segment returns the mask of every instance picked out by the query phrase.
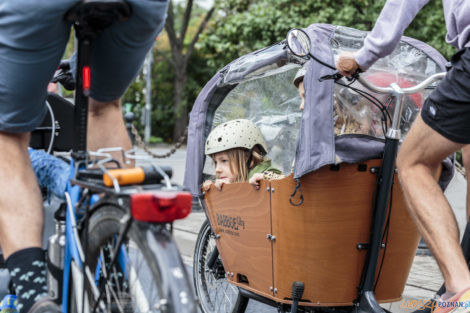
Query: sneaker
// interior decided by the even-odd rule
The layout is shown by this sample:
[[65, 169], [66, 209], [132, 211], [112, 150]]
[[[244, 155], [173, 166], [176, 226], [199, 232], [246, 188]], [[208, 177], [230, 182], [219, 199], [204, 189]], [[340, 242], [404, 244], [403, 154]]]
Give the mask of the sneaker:
[[470, 313], [470, 287], [463, 290], [450, 298], [446, 300], [440, 299], [433, 313]]
[[61, 309], [60, 308], [53, 300], [53, 299], [48, 296], [43, 296], [45, 297], [42, 297], [36, 302], [34, 304], [30, 309], [28, 313], [61, 313]]

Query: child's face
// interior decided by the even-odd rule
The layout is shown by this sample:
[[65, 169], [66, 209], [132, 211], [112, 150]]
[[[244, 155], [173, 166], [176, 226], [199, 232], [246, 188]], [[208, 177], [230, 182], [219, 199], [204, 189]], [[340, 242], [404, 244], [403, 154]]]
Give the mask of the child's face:
[[231, 182], [234, 182], [236, 178], [236, 175], [232, 172], [230, 164], [230, 161], [227, 153], [223, 152], [219, 153], [217, 153], [213, 158], [214, 163], [216, 172], [216, 175], [217, 179], [226, 179]]

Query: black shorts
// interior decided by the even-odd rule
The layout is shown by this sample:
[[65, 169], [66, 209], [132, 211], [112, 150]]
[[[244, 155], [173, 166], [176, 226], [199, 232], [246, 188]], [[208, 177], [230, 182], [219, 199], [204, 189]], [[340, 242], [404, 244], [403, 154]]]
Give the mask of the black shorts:
[[470, 48], [465, 48], [456, 53], [452, 58], [452, 67], [443, 80], [439, 83], [437, 87], [426, 100], [423, 107], [421, 115], [424, 122], [433, 129], [446, 138], [457, 143], [470, 144]]

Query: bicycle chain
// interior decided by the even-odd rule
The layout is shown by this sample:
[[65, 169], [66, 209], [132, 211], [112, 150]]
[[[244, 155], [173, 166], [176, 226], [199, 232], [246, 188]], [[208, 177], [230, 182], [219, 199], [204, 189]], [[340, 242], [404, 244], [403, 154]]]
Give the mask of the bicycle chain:
[[183, 134], [177, 141], [172, 149], [168, 152], [164, 154], [157, 154], [151, 151], [145, 143], [140, 135], [134, 125], [131, 125], [131, 131], [135, 139], [135, 142], [138, 147], [141, 148], [147, 153], [151, 156], [155, 158], [167, 158], [174, 154], [176, 151], [178, 149], [183, 145], [187, 138], [188, 132], [188, 128], [187, 126]]

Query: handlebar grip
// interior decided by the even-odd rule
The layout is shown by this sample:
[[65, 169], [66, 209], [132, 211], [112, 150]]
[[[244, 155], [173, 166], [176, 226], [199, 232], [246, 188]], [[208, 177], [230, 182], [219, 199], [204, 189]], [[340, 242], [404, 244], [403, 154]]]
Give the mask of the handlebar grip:
[[61, 60], [59, 67], [59, 69], [62, 69], [64, 71], [69, 71], [71, 67], [70, 64], [70, 59], [63, 59], [65, 60]]

